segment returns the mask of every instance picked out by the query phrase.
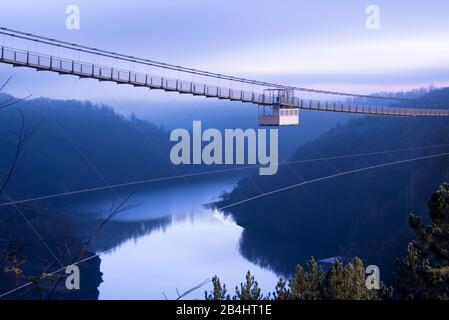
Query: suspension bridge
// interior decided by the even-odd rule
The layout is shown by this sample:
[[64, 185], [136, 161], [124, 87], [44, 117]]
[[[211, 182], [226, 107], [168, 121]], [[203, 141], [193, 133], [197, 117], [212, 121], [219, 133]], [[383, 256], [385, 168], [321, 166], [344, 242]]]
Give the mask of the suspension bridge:
[[[261, 106], [263, 111], [258, 116], [259, 125], [294, 125], [299, 123], [299, 111], [303, 109], [330, 112], [339, 112], [368, 115], [411, 117], [449, 117], [449, 109], [398, 107], [378, 104], [374, 105], [359, 103], [340, 97], [347, 97], [380, 100], [394, 100], [412, 104], [415, 99], [374, 96], [295, 87], [237, 77], [189, 68], [169, 64], [75, 44], [0, 27], [0, 34], [12, 39], [41, 44], [53, 49], [64, 49], [70, 52], [86, 53], [93, 56], [111, 59], [110, 64], [98, 63], [45, 52], [12, 45], [8, 46], [4, 44], [0, 46], [0, 63], [21, 67], [90, 79], [172, 92], [253, 104]], [[392, 166], [397, 166], [425, 160], [449, 157], [449, 152], [441, 152], [353, 169], [315, 178], [284, 187], [268, 191], [228, 204], [216, 209], [220, 211], [288, 190], [349, 175]], [[223, 172], [255, 168], [259, 166], [251, 166], [147, 179], [40, 196], [32, 198], [14, 200], [8, 197], [7, 201], [0, 203], [0, 209], [11, 205], [21, 212], [17, 206], [40, 201], [104, 190], [110, 190], [154, 182], [178, 179], [194, 176], [201, 176]], [[436, 145], [417, 148], [411, 148], [345, 155], [293, 161], [281, 164], [286, 165], [305, 162], [326, 161], [334, 159], [352, 158], [397, 152], [404, 152], [421, 149], [446, 147], [449, 145]], [[242, 84], [257, 88], [257, 90], [246, 90], [218, 84], [210, 84], [206, 79], [224, 80], [231, 84]], [[165, 76], [163, 70], [170, 70], [194, 77], [204, 77], [204, 82]], [[0, 292], [0, 299], [14, 292], [31, 286], [34, 282], [31, 281], [5, 292]], [[137, 64], [137, 70], [116, 67], [113, 61], [123, 61]], [[331, 97], [322, 100], [303, 97], [308, 94]], [[73, 264], [80, 264], [99, 255], [97, 254], [88, 258], [76, 260]], [[63, 265], [48, 275], [56, 274], [66, 270]], [[153, 73], [143, 72], [149, 66], [160, 72]], [[269, 108], [271, 112], [265, 114], [265, 107]]]
[[[338, 112], [369, 115], [394, 116], [417, 117], [449, 117], [449, 109], [398, 107], [383, 105], [359, 104], [347, 99], [326, 99], [322, 100], [301, 98], [298, 93], [308, 93], [326, 95], [333, 97], [339, 97], [343, 96], [370, 99], [381, 99], [409, 101], [413, 99], [372, 96], [295, 87], [276, 84], [183, 67], [85, 46], [1, 27], [0, 33], [4, 36], [14, 39], [34, 42], [54, 48], [62, 48], [69, 51], [86, 53], [95, 56], [130, 62], [134, 63], [138, 66], [154, 67], [159, 70], [160, 74], [151, 74], [137, 70], [125, 69], [114, 67], [113, 62], [108, 65], [90, 62], [19, 48], [2, 45], [0, 49], [0, 62], [17, 67], [25, 67], [43, 71], [55, 72], [61, 75], [68, 75], [105, 81], [178, 93], [254, 104], [260, 106], [258, 118], [259, 125], [295, 125], [299, 123], [299, 110], [303, 109], [330, 112]], [[185, 80], [161, 75], [162, 70], [170, 70], [194, 76], [202, 76], [206, 79], [212, 79], [225, 80], [229, 83], [239, 83], [257, 87], [257, 90], [246, 90], [232, 88], [228, 86], [212, 85], [202, 82]]]

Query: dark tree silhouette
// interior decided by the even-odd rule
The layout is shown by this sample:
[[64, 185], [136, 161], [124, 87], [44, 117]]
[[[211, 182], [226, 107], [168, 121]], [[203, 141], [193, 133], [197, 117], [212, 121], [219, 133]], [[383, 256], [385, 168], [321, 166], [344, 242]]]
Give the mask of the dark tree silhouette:
[[395, 284], [395, 294], [400, 299], [449, 299], [449, 184], [443, 184], [438, 191], [433, 194], [428, 204], [429, 209], [430, 223], [428, 226], [424, 226], [420, 218], [412, 214], [409, 218], [410, 227], [415, 231], [415, 239], [408, 245], [407, 256], [397, 262], [397, 272]]

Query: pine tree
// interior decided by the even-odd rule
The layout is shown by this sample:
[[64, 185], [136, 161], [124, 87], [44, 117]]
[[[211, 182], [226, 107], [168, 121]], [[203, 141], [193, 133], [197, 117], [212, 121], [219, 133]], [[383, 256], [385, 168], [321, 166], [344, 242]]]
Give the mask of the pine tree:
[[325, 276], [323, 271], [318, 265], [314, 257], [313, 257], [307, 262], [308, 272], [306, 278], [308, 285], [308, 289], [305, 295], [305, 300], [315, 300], [322, 299], [322, 290], [324, 278]]
[[290, 290], [289, 294], [288, 299], [295, 300], [305, 300], [309, 290], [306, 278], [306, 274], [303, 269], [301, 265], [297, 265], [295, 269], [295, 271], [294, 275], [289, 281], [289, 286]]
[[[356, 257], [346, 266], [350, 280], [350, 293], [348, 298], [352, 300], [370, 300], [377, 299], [378, 295], [378, 290], [368, 290], [366, 284], [366, 280], [365, 267], [362, 260]], [[384, 292], [386, 287], [382, 284], [381, 285], [380, 291]]]
[[213, 289], [209, 294], [207, 293], [209, 292], [205, 291], [205, 299], [208, 300], [230, 300], [230, 296], [228, 295], [227, 294], [226, 285], [221, 286], [220, 280], [219, 280], [218, 276], [214, 276], [212, 279]]
[[236, 300], [262, 300], [263, 296], [260, 289], [257, 281], [255, 281], [254, 276], [251, 275], [250, 271], [248, 271], [246, 275], [246, 281], [245, 283], [240, 285], [240, 290], [237, 286], [236, 289], [236, 294], [234, 298]]
[[327, 300], [342, 300], [347, 298], [348, 294], [348, 286], [347, 282], [349, 277], [345, 268], [341, 262], [337, 260], [332, 266], [331, 270], [328, 273], [326, 277], [325, 287], [324, 294], [324, 298]]
[[307, 273], [299, 264], [295, 269], [295, 273], [293, 277], [289, 280], [289, 284], [290, 290], [289, 299], [298, 300], [317, 300], [322, 299], [322, 289], [324, 277], [324, 272], [318, 266], [316, 260], [312, 257], [307, 263]]
[[276, 286], [275, 292], [273, 294], [274, 300], [288, 300], [291, 294], [291, 293], [287, 286], [287, 282], [282, 278], [280, 278]]
[[414, 231], [416, 236], [414, 240], [409, 244], [406, 257], [397, 262], [397, 274], [395, 284], [395, 294], [398, 299], [449, 299], [449, 184], [443, 184], [436, 193], [433, 194], [428, 204], [431, 222], [426, 228], [422, 223], [421, 218], [413, 215], [409, 216], [409, 222], [410, 226]]
[[[332, 266], [331, 270], [326, 274], [324, 286], [323, 299], [328, 300], [370, 300], [378, 298], [378, 292], [375, 290], [369, 290], [366, 286], [366, 278], [364, 265], [361, 259], [355, 257], [350, 262], [345, 265], [337, 260]], [[385, 289], [382, 283], [383, 292]]]

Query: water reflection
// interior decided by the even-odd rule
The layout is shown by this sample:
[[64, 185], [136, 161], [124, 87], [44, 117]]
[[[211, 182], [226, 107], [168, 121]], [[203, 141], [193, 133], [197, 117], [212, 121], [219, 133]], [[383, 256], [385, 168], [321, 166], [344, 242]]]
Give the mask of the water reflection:
[[[130, 299], [164, 299], [164, 294], [169, 298], [176, 298], [176, 289], [180, 292], [187, 290], [206, 279], [216, 274], [228, 285], [232, 294], [234, 285], [244, 280], [245, 272], [250, 269], [266, 291], [273, 289], [277, 278], [272, 272], [263, 269], [248, 261], [239, 254], [239, 241], [242, 231], [232, 220], [223, 218], [220, 214], [202, 214], [183, 219], [173, 221], [171, 225], [164, 230], [159, 230], [133, 241], [128, 241], [112, 253], [101, 255], [102, 262], [101, 267], [104, 282], [100, 286], [100, 299], [113, 299], [117, 298]], [[205, 289], [210, 289], [210, 285], [191, 294], [189, 298], [202, 298]]]
[[[229, 191], [235, 185], [235, 180], [204, 182], [187, 185], [166, 186], [155, 189], [140, 189], [132, 198], [132, 203], [141, 203], [138, 207], [124, 213], [108, 223], [96, 237], [91, 249], [101, 253], [101, 271], [103, 275], [103, 282], [100, 286], [100, 299], [164, 299], [164, 294], [169, 298], [175, 298], [178, 292], [185, 291], [216, 274], [227, 284], [229, 293], [233, 295], [235, 286], [243, 281], [246, 271], [250, 270], [256, 277], [265, 293], [274, 290], [277, 278], [275, 274], [254, 264], [240, 255], [240, 243], [243, 230], [231, 219], [210, 211], [204, 205], [215, 200], [225, 191]], [[111, 206], [111, 197], [105, 196], [78, 202], [76, 207], [72, 207], [72, 211], [91, 212], [90, 218], [78, 221], [78, 234], [83, 235], [91, 234]], [[189, 295], [189, 298], [203, 298], [205, 289], [211, 290], [209, 285]]]

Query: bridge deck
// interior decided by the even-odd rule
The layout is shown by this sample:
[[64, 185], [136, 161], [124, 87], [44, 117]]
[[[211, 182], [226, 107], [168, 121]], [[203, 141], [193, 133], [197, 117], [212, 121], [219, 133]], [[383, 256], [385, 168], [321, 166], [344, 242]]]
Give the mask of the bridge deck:
[[[273, 96], [258, 92], [246, 91], [217, 86], [212, 86], [204, 84], [135, 72], [130, 70], [126, 70], [52, 56], [0, 46], [0, 62], [16, 66], [33, 68], [42, 71], [48, 71], [88, 78], [136, 86], [194, 95], [262, 105], [271, 106], [275, 104]], [[350, 104], [346, 102], [337, 102], [310, 100], [303, 100], [296, 97], [286, 103], [291, 107], [310, 110], [376, 115], [399, 116], [449, 116], [449, 110], [443, 109], [401, 108]]]

